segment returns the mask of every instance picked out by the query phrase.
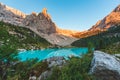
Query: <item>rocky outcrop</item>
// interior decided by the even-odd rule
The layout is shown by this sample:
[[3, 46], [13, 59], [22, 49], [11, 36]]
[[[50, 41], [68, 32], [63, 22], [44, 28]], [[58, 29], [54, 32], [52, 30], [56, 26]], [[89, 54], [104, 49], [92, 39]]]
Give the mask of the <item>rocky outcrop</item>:
[[7, 6], [1, 3], [0, 4], [0, 21], [2, 21], [16, 25], [23, 26], [22, 22], [23, 20], [26, 16], [27, 15], [22, 12], [13, 8]]
[[64, 58], [65, 57], [54, 57], [50, 58], [43, 61], [47, 62], [49, 70], [47, 70], [40, 75], [38, 79], [39, 80], [45, 80], [50, 76], [51, 76], [53, 69], [53, 68], [57, 66], [57, 67], [61, 68], [66, 62]]
[[120, 24], [120, 4], [119, 6], [115, 8], [112, 12], [103, 19], [98, 21], [94, 26], [92, 26], [91, 30], [90, 28], [91, 31], [96, 30], [100, 30], [98, 29], [102, 30], [107, 29], [115, 25]]
[[[66, 59], [65, 61], [64, 57], [53, 57], [49, 58], [45, 60], [41, 61], [46, 64], [47, 64], [47, 66], [46, 70], [41, 71], [43, 72], [32, 70], [30, 73], [29, 80], [37, 80], [35, 79], [40, 80], [45, 80], [52, 75], [53, 71], [53, 70], [55, 67], [62, 68], [62, 65], [63, 67], [66, 63]], [[40, 76], [38, 75], [40, 72]], [[44, 67], [44, 66], [43, 65], [43, 67]]]
[[54, 23], [53, 21], [52, 23], [52, 21], [49, 14], [47, 14], [47, 9], [45, 8], [42, 10], [44, 11], [38, 14], [32, 13], [31, 15], [27, 15], [25, 19], [23, 21], [24, 25], [28, 27], [30, 27], [36, 30], [37, 32], [45, 34], [49, 34], [56, 33], [56, 29], [57, 27]]
[[44, 38], [52, 44], [57, 45], [63, 46], [67, 46], [71, 44], [73, 42], [77, 40], [77, 38], [82, 38], [87, 37], [93, 35], [95, 35], [101, 32], [105, 31], [109, 28], [117, 24], [120, 24], [120, 5], [116, 8], [107, 16], [102, 20], [98, 21], [92, 28], [86, 31], [82, 32], [78, 32], [69, 30], [65, 30], [58, 28], [54, 22], [52, 21], [51, 16], [47, 13], [47, 9], [45, 8], [43, 9], [41, 13], [38, 14], [34, 12], [32, 14], [28, 15], [25, 14], [20, 11], [7, 6], [1, 3], [0, 4], [0, 21], [2, 21], [12, 24], [26, 27], [30, 29], [36, 33], [40, 36]]
[[52, 71], [49, 70], [48, 72], [48, 70], [44, 72], [39, 76], [38, 80], [45, 80], [52, 75]]
[[[25, 19], [23, 21], [24, 25], [26, 26], [39, 35], [44, 38], [51, 43], [55, 45], [64, 46], [69, 45], [76, 40], [78, 39], [76, 38], [75, 38], [69, 35], [73, 34], [73, 33], [72, 31], [68, 33], [62, 33], [60, 32], [64, 30], [58, 28], [55, 24], [56, 23], [52, 22], [52, 20], [50, 16], [47, 12], [47, 10], [48, 9], [44, 8], [41, 13], [37, 14], [33, 13], [31, 15], [27, 15]], [[67, 30], [64, 31], [67, 31], [68, 32]]]
[[66, 31], [65, 29], [63, 34], [63, 30], [58, 28], [52, 20], [50, 15], [47, 13], [47, 9], [45, 8], [43, 9], [41, 13], [38, 14], [34, 12], [32, 14], [28, 15], [25, 14], [18, 10], [7, 6], [1, 3], [0, 4], [0, 21], [1, 21], [15, 25], [29, 28], [30, 29], [36, 33], [43, 38], [44, 38], [52, 44], [57, 45], [64, 46], [69, 45], [74, 41], [77, 39], [72, 36], [71, 37], [71, 32], [73, 35], [72, 31], [69, 31], [69, 34], [67, 30]]
[[116, 57], [113, 55], [108, 54], [100, 51], [95, 51], [94, 54], [91, 65], [92, 67], [90, 71], [90, 73], [95, 75], [98, 79], [96, 80], [120, 80], [120, 59]]
[[45, 60], [48, 64], [48, 68], [53, 68], [54, 66], [58, 66], [59, 67], [63, 66], [66, 62], [64, 58], [65, 57], [52, 57], [50, 58], [49, 58]]
[[43, 34], [42, 36], [47, 40], [54, 45], [64, 46], [68, 46], [69, 45], [73, 42], [77, 40], [77, 38], [72, 37], [61, 34], [57, 33], [52, 33], [54, 34], [47, 35]]
[[47, 12], [47, 8], [43, 8], [42, 13], [48, 20], [51, 19], [50, 13], [49, 15]]

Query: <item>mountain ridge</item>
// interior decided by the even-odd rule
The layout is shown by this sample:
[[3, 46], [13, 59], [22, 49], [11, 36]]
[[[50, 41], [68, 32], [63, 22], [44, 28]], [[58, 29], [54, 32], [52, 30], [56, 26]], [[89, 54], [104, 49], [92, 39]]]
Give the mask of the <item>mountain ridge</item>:
[[46, 8], [43, 8], [42, 12], [38, 13], [36, 13], [34, 12], [28, 15], [27, 15], [24, 13], [18, 10], [7, 6], [1, 3], [0, 4], [0, 21], [1, 21], [15, 25], [28, 28], [32, 30], [32, 31], [36, 33], [43, 38], [44, 38], [51, 43], [55, 45], [65, 46], [70, 45], [71, 45], [71, 43], [79, 39], [80, 38], [84, 38], [90, 36], [95, 35], [104, 31], [105, 31], [111, 27], [116, 25], [120, 23], [120, 5], [119, 5], [109, 14], [104, 18], [101, 20], [100, 20], [94, 25], [89, 29], [85, 31], [80, 32], [69, 30], [62, 29], [57, 26], [52, 20], [51, 16], [48, 13]]
[[17, 15], [22, 17], [25, 18], [26, 14], [16, 9], [3, 4], [4, 3], [0, 3], [0, 7], [2, 7], [7, 10], [12, 12]]
[[98, 34], [102, 32], [106, 31], [110, 28], [120, 24], [120, 5], [118, 5], [113, 11], [102, 19], [96, 22], [96, 24], [91, 27], [91, 28], [86, 31], [79, 33], [77, 34], [79, 35], [73, 35], [79, 38], [83, 38]]
[[[1, 3], [0, 6], [0, 21], [1, 21], [12, 24], [18, 26], [25, 27], [30, 29], [36, 33], [40, 36], [44, 38], [51, 43], [57, 45], [64, 46], [69, 45], [78, 38], [74, 38], [72, 35], [68, 35], [68, 32], [67, 34], [63, 33], [65, 34], [62, 33], [63, 30], [57, 27], [55, 23], [52, 20], [50, 14], [47, 13], [47, 9], [45, 8], [41, 11], [43, 12], [38, 13], [34, 13], [34, 12], [29, 15], [27, 15], [18, 10], [7, 6]], [[72, 31], [69, 31], [70, 34], [72, 34]]]
[[102, 29], [100, 30], [105, 29], [107, 29], [111, 27], [120, 23], [120, 5], [118, 5], [113, 11], [101, 20], [99, 20], [96, 24], [92, 26], [93, 27], [89, 29], [90, 31], [98, 29]]

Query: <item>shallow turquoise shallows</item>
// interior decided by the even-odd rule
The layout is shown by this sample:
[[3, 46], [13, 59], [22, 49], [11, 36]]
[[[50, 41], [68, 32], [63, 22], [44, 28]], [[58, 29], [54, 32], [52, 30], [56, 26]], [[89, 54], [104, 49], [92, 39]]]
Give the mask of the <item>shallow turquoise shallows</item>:
[[62, 56], [66, 59], [68, 59], [68, 57], [73, 56], [81, 57], [80, 56], [80, 55], [85, 54], [88, 52], [88, 48], [63, 48], [59, 49], [51, 49], [37, 50], [33, 50], [23, 51], [19, 52], [18, 57], [18, 59], [19, 57], [21, 61], [25, 61], [31, 59], [35, 59], [36, 58], [40, 60], [40, 61], [51, 57]]

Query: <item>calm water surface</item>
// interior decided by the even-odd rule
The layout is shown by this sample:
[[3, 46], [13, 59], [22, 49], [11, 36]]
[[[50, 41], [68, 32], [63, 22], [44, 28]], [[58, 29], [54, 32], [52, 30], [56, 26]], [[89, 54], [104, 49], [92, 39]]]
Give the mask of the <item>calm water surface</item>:
[[35, 59], [36, 58], [40, 60], [43, 60], [51, 57], [62, 56], [66, 59], [68, 59], [68, 57], [73, 56], [81, 57], [80, 56], [80, 55], [85, 54], [88, 52], [88, 48], [63, 48], [59, 49], [51, 49], [37, 50], [33, 50], [23, 51], [19, 52], [18, 57], [18, 59], [19, 57], [21, 61], [25, 61], [31, 59]]

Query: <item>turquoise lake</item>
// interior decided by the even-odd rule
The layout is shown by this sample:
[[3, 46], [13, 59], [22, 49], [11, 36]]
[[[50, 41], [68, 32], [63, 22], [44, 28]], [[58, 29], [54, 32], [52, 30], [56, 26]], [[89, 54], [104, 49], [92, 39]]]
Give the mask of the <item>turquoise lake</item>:
[[67, 58], [71, 56], [80, 57], [82, 55], [87, 53], [88, 52], [88, 48], [62, 48], [60, 49], [51, 49], [37, 50], [27, 50], [29, 51], [25, 50], [27, 51], [22, 51], [18, 53], [18, 57], [21, 61], [25, 61], [31, 59], [35, 59], [36, 58], [40, 61], [51, 57], [62, 56], [66, 59], [69, 59]]

